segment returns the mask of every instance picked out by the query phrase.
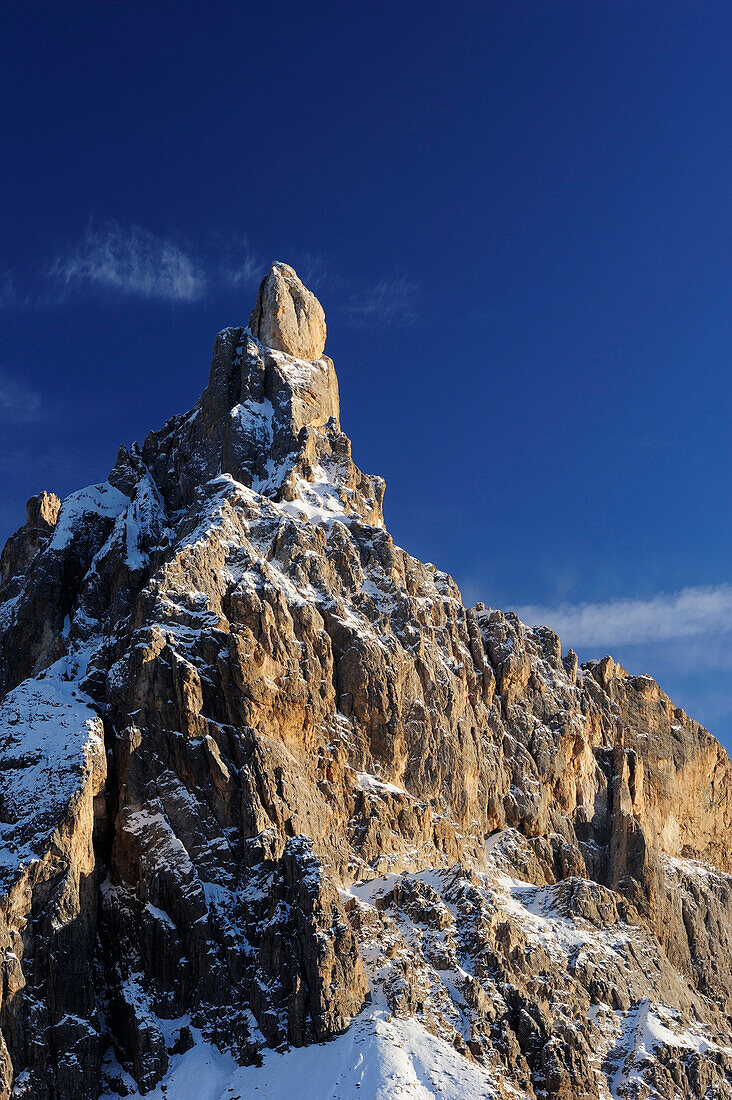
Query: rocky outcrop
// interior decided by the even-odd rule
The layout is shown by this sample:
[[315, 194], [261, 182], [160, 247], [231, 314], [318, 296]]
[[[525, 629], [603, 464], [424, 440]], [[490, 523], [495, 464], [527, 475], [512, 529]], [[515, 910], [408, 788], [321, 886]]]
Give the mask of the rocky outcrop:
[[624, 732], [624, 744], [628, 761], [634, 811], [655, 840], [654, 846], [670, 855], [706, 861], [725, 871], [732, 871], [732, 855], [728, 841], [732, 831], [732, 795], [729, 757], [717, 740], [673, 704], [649, 675], [631, 676], [610, 657], [590, 665], [591, 672], [617, 707]]
[[[421, 872], [351, 887], [347, 903], [368, 967], [374, 1000], [396, 1015], [418, 1015], [427, 1029], [492, 1072], [485, 1096], [563, 1098], [730, 1096], [732, 1069], [728, 1020], [672, 965], [657, 939], [627, 900], [597, 883], [572, 876], [550, 885], [535, 885], [524, 877], [536, 858], [525, 838], [510, 829], [493, 836], [483, 872], [458, 866], [448, 870]], [[701, 1037], [698, 1020], [706, 1020]]]
[[19, 1096], [94, 1096], [100, 1087], [151, 1089], [191, 1044], [208, 1038], [251, 1065], [267, 1050], [337, 1038], [352, 1022], [412, 1017], [466, 1059], [500, 1096], [631, 1096], [639, 1081], [659, 1097], [729, 1095], [732, 973], [726, 964], [732, 891], [726, 844], [732, 808], [732, 768], [715, 739], [673, 706], [650, 678], [630, 676], [608, 659], [582, 667], [548, 627], [527, 627], [513, 613], [465, 605], [451, 577], [396, 547], [382, 521], [383, 481], [358, 469], [341, 426], [336, 375], [319, 342], [321, 308], [285, 265], [275, 265], [263, 283], [250, 328], [227, 328], [216, 339], [208, 386], [194, 409], [120, 453], [107, 481], [67, 497], [50, 532], [14, 537], [0, 594], [0, 683], [3, 695], [0, 870], [11, 948], [0, 1010], [0, 1070]]
[[96, 948], [98, 879], [93, 839], [105, 816], [104, 793], [106, 770], [102, 723], [72, 679], [76, 670], [73, 660], [11, 690], [0, 706], [0, 744], [4, 763], [0, 775], [0, 840], [2, 847], [0, 917], [0, 972], [2, 979], [0, 1066], [0, 1097], [21, 1097], [43, 1100], [91, 1100], [97, 1095], [103, 1044], [92, 965]]
[[[343, 1030], [362, 1007], [369, 989], [357, 942], [335, 885], [313, 852], [309, 838], [299, 835], [286, 841], [268, 896], [268, 909], [263, 923], [258, 955], [259, 980], [256, 985], [259, 995], [254, 998], [255, 1015], [266, 1025], [271, 1022], [274, 1026], [267, 1038], [275, 1046], [286, 1040], [297, 1046], [326, 1039]], [[278, 1024], [278, 1018], [286, 1023], [286, 1032]]]
[[23, 576], [28, 565], [39, 550], [48, 542], [57, 521], [60, 504], [59, 498], [53, 494], [44, 491], [28, 500], [26, 507], [27, 515], [26, 523], [7, 542], [0, 556], [0, 585], [5, 586], [13, 579]]
[[275, 261], [261, 283], [255, 306], [250, 318], [250, 326], [252, 333], [263, 345], [297, 358], [311, 361], [320, 359], [323, 354], [326, 338], [326, 327], [324, 311], [316, 297], [303, 285], [292, 267]]

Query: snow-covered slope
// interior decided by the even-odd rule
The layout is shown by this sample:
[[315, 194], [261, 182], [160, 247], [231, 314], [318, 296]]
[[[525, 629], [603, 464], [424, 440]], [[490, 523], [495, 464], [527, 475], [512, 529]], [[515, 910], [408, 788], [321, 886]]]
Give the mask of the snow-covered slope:
[[[348, 1100], [352, 1097], [367, 1100], [488, 1100], [506, 1094], [495, 1091], [491, 1074], [456, 1051], [450, 1044], [428, 1032], [415, 1018], [398, 1018], [380, 1008], [363, 1011], [346, 1032], [325, 1043], [279, 1052], [268, 1051], [259, 1066], [239, 1067], [234, 1058], [202, 1039], [194, 1029], [197, 1042], [187, 1053], [175, 1057], [164, 1081], [150, 1093], [140, 1094], [117, 1066], [107, 1071], [112, 1078], [132, 1087], [131, 1097], [147, 1096], [153, 1100], [234, 1100], [254, 1096], [278, 1100], [296, 1096], [300, 1100]], [[118, 1093], [107, 1093], [103, 1100], [112, 1100]]]
[[7, 891], [26, 865], [44, 858], [58, 824], [67, 816], [70, 804], [90, 781], [94, 794], [103, 790], [106, 768], [102, 722], [79, 687], [74, 674], [78, 669], [78, 662], [66, 658], [59, 661], [39, 678], [27, 680], [7, 695], [0, 705], [0, 752], [2, 759], [0, 778], [0, 805], [3, 811], [0, 826], [0, 889]]

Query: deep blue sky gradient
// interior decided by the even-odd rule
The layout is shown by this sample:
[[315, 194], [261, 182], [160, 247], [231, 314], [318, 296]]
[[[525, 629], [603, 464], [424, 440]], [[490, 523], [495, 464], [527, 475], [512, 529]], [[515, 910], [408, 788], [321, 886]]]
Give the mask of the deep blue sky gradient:
[[[453, 573], [468, 599], [505, 607], [618, 600], [729, 582], [732, 310], [732, 5], [654, 0], [321, 3], [51, 2], [7, 0], [0, 16], [0, 479], [0, 539], [20, 524], [26, 497], [45, 486], [61, 494], [106, 476], [120, 442], [130, 442], [194, 402], [205, 384], [214, 335], [222, 326], [247, 322], [259, 274], [274, 257], [294, 264], [323, 301], [342, 394], [342, 420], [360, 466], [387, 478], [386, 517], [396, 541]], [[678, 702], [732, 744], [731, 632], [719, 627], [689, 642], [611, 645], [633, 671], [654, 673]], [[175, 300], [60, 276], [89, 239], [125, 239], [135, 228], [169, 242], [200, 272], [203, 290], [191, 300]]]

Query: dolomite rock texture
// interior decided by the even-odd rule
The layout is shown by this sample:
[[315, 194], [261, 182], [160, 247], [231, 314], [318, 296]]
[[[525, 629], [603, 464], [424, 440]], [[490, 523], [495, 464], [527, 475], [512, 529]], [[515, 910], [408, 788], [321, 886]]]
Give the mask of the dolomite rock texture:
[[275, 264], [262, 285], [250, 328], [225, 329], [216, 339], [208, 386], [195, 407], [120, 453], [107, 482], [75, 492], [60, 505], [43, 495], [29, 504], [28, 522], [5, 547], [0, 603], [0, 1100], [135, 1095], [167, 1082], [211, 1043], [256, 1074], [308, 1044], [371, 1035], [394, 1097], [405, 1096], [382, 1036], [433, 1051], [432, 1069], [416, 1054], [410, 1070], [426, 1089], [443, 1064], [442, 1097], [732, 1098], [732, 882], [728, 840], [732, 809], [732, 767], [716, 740], [672, 704], [650, 677], [630, 675], [608, 657], [581, 667], [548, 627], [527, 627], [509, 612], [465, 606], [451, 577], [396, 547], [383, 524], [384, 481], [359, 471], [342, 430], [334, 365], [322, 355], [326, 327], [320, 306], [286, 265]]
[[323, 354], [326, 338], [325, 314], [319, 301], [302, 283], [293, 269], [286, 264], [274, 263], [260, 286], [256, 304], [250, 318], [250, 327], [254, 336], [266, 346], [304, 360], [319, 360]]

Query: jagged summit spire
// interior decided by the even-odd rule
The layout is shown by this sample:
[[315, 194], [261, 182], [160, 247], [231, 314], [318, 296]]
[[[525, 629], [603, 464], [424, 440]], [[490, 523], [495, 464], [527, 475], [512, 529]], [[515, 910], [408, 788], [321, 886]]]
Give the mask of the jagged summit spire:
[[303, 284], [292, 267], [276, 260], [260, 284], [256, 303], [250, 318], [250, 327], [253, 335], [265, 346], [303, 360], [316, 361], [323, 356], [326, 338], [326, 327], [324, 310], [316, 297]]
[[194, 410], [175, 417], [145, 440], [139, 459], [142, 469], [137, 470], [135, 456], [123, 451], [109, 480], [130, 497], [142, 473], [149, 473], [168, 508], [175, 512], [186, 508], [222, 474], [266, 500], [292, 503], [298, 516], [308, 515], [318, 521], [353, 516], [370, 525], [382, 528], [383, 479], [366, 475], [352, 462], [350, 441], [340, 430], [338, 381], [332, 360], [322, 352], [326, 334], [322, 306], [286, 264], [275, 263], [262, 283], [249, 329], [238, 325], [220, 331], [214, 345], [209, 382]]

